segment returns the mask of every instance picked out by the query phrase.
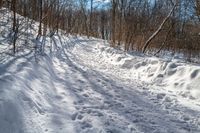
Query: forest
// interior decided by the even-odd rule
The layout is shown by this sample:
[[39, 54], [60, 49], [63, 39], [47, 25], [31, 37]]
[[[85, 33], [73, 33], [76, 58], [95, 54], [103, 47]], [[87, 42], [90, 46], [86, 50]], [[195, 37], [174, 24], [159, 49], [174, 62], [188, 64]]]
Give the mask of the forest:
[[194, 58], [198, 58], [200, 51], [200, 0], [117, 0], [107, 1], [85, 0], [0, 0], [0, 7], [4, 7], [13, 11], [13, 15], [12, 19], [13, 23], [12, 30], [14, 36], [12, 40], [13, 50], [14, 54], [16, 51], [18, 34], [20, 27], [22, 27], [16, 15], [17, 13], [32, 20], [39, 21], [37, 38], [48, 35], [53, 36], [58, 30], [62, 30], [64, 34], [81, 35], [105, 39], [111, 42], [112, 47], [121, 47], [126, 51], [139, 51], [155, 55], [159, 55], [160, 52], [166, 51], [174, 53], [183, 53], [189, 62]]

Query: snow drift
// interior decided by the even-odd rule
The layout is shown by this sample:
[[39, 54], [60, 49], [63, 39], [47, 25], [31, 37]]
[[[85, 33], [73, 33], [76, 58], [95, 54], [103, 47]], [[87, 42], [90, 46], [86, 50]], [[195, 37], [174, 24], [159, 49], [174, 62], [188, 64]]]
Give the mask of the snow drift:
[[129, 77], [132, 78], [138, 79], [145, 82], [152, 84], [155, 88], [155, 85], [161, 89], [166, 89], [170, 91], [177, 92], [175, 93], [189, 99], [196, 99], [200, 100], [200, 66], [196, 64], [188, 63], [187, 63], [182, 60], [174, 58], [173, 57], [169, 60], [170, 56], [168, 59], [162, 58], [150, 57], [139, 53], [135, 53], [129, 54], [125, 53], [120, 50], [118, 50], [101, 45], [98, 45], [99, 51], [100, 54], [103, 55], [107, 62], [111, 62], [112, 64], [120, 66], [120, 68], [125, 69], [129, 72]]

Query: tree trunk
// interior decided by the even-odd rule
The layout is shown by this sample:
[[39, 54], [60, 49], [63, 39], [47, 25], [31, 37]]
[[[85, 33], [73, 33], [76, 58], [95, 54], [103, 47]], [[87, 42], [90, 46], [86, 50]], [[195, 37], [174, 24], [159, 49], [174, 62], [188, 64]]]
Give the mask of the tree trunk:
[[3, 0], [0, 0], [0, 9], [3, 5]]
[[93, 35], [92, 25], [93, 19], [93, 0], [91, 0], [91, 7], [90, 11], [91, 9], [90, 16], [90, 25], [89, 23], [90, 36]]
[[14, 34], [13, 37], [13, 52], [15, 55], [16, 49], [16, 31], [17, 33], [16, 28], [16, 20], [17, 22], [16, 17], [16, 0], [12, 0], [11, 2], [11, 6], [13, 13], [13, 23], [12, 30]]
[[40, 36], [41, 36], [42, 32], [42, 0], [39, 0], [39, 9], [40, 7], [39, 11], [40, 9], [39, 14], [39, 26], [37, 38]]
[[170, 17], [172, 14], [178, 3], [176, 3], [171, 10], [168, 15], [163, 21], [159, 27], [150, 37], [145, 43], [143, 49], [142, 47], [142, 52], [145, 53], [147, 48], [150, 44], [153, 39], [157, 36], [162, 29], [164, 25]]
[[115, 25], [116, 21], [115, 23], [116, 19], [115, 21], [116, 15], [116, 9], [117, 5], [116, 0], [112, 0], [112, 45], [114, 48], [115, 44], [115, 40], [116, 42], [115, 37]]

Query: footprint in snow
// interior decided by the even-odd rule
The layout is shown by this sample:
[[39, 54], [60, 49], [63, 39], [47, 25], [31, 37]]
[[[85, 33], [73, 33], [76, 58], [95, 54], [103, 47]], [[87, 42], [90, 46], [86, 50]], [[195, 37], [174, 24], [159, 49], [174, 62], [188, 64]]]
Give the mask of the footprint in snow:
[[157, 94], [157, 99], [162, 99], [167, 95], [164, 93], [159, 93], [161, 94]]
[[86, 83], [82, 80], [78, 80], [78, 82], [83, 83], [81, 84]]
[[80, 92], [83, 92], [83, 89], [81, 88], [76, 89]]
[[75, 121], [78, 114], [78, 112], [76, 112], [72, 114], [71, 117], [72, 120]]
[[97, 82], [101, 82], [101, 79], [97, 79]]
[[92, 128], [92, 125], [89, 123], [85, 121], [80, 124], [82, 124], [81, 127], [83, 129]]
[[78, 119], [78, 120], [82, 120], [84, 116], [80, 114], [77, 112], [73, 114], [72, 113], [71, 119], [74, 121]]
[[83, 94], [84, 97], [89, 97], [89, 95], [87, 94]]
[[80, 114], [77, 116], [77, 119], [82, 120], [84, 116]]
[[79, 101], [74, 101], [73, 103], [74, 105], [78, 105], [81, 106], [79, 105], [84, 105], [83, 100], [77, 100]]

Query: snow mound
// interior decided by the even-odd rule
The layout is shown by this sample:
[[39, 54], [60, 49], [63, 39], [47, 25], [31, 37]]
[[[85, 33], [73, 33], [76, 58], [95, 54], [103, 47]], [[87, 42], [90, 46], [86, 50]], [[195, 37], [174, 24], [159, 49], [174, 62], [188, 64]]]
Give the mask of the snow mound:
[[180, 60], [174, 59], [171, 60], [158, 58], [154, 57], [148, 57], [144, 55], [140, 54], [126, 54], [125, 52], [108, 47], [104, 45], [100, 45], [96, 46], [99, 48], [99, 53], [103, 56], [106, 61], [110, 62], [115, 65], [117, 65], [123, 69], [128, 69], [129, 73], [130, 71], [130, 76], [134, 78], [135, 77], [141, 80], [142, 81], [153, 84], [154, 86], [158, 86], [166, 89], [170, 91], [174, 91], [178, 94], [186, 98], [192, 99], [196, 99], [200, 100], [200, 66], [198, 65], [186, 63]]

